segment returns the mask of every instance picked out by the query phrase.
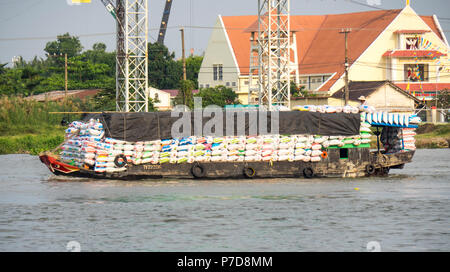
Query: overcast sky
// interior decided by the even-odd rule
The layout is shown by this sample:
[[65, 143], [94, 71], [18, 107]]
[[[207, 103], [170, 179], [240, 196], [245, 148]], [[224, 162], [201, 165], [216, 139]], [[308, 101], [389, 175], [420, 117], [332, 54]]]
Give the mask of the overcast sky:
[[[75, 6], [68, 5], [66, 0], [0, 0], [0, 63], [11, 62], [12, 57], [20, 55], [29, 60], [35, 56], [44, 57], [43, 49], [48, 41], [56, 39], [56, 35], [68, 32], [72, 35], [79, 36], [84, 49], [90, 49], [94, 43], [99, 42], [105, 43], [109, 52], [115, 50], [115, 22], [113, 18], [106, 10], [100, 0], [92, 0], [92, 3]], [[181, 47], [179, 26], [186, 26], [185, 36], [187, 53], [191, 47], [195, 49], [194, 53], [198, 55], [202, 54], [206, 47], [211, 31], [209, 27], [213, 26], [219, 14], [224, 16], [243, 15], [257, 15], [257, 0], [174, 0], [169, 21], [165, 42], [170, 51], [175, 51], [177, 59], [180, 55]], [[291, 15], [331, 14], [375, 10], [366, 3], [376, 3], [375, 8], [390, 9], [400, 9], [404, 7], [406, 0], [291, 0]], [[437, 15], [447, 37], [450, 31], [450, 0], [411, 0], [411, 6], [419, 15]], [[166, 0], [149, 0], [149, 15], [150, 41], [155, 42]], [[189, 28], [195, 25], [197, 28]]]

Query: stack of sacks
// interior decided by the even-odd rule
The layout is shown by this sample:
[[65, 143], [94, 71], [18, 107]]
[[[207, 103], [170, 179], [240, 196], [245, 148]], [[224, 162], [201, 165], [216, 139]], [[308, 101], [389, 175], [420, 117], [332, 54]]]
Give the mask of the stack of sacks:
[[363, 144], [367, 144], [371, 142], [371, 132], [370, 127], [371, 125], [367, 122], [361, 122], [360, 129], [360, 143]]
[[260, 153], [262, 161], [276, 161], [278, 157], [277, 152], [279, 144], [279, 137], [276, 135], [267, 135], [265, 136], [261, 136], [261, 141], [260, 147], [261, 153]]
[[[60, 155], [61, 160], [71, 165], [78, 166], [76, 167], [80, 167], [82, 166], [81, 157], [80, 159], [81, 149], [81, 141], [80, 141], [78, 136], [72, 136], [71, 138], [65, 141], [64, 145], [60, 146], [62, 151]], [[95, 152], [95, 148], [94, 151]], [[95, 153], [94, 154], [95, 157]]]
[[359, 108], [358, 107], [350, 106], [348, 105], [343, 107], [341, 106], [318, 105], [317, 105], [306, 105], [302, 106], [297, 106], [293, 108], [293, 110], [306, 111], [314, 112], [327, 113], [342, 113], [340, 112], [349, 113], [353, 113], [355, 114], [361, 112], [359, 111], [366, 112], [370, 112], [370, 113], [375, 111], [374, 107], [368, 106], [363, 106]]
[[74, 136], [78, 136], [80, 131], [81, 127], [84, 123], [83, 123], [79, 121], [74, 121], [69, 125], [68, 129], [65, 130], [65, 138], [66, 140]]
[[79, 130], [79, 136], [91, 141], [97, 141], [97, 142], [101, 141], [104, 135], [103, 125], [97, 120], [92, 119], [87, 123], [82, 123]]
[[244, 153], [245, 157], [244, 160], [247, 161], [251, 162], [256, 161], [261, 161], [262, 157], [261, 156], [261, 150], [262, 138], [258, 136], [248, 136], [245, 140], [245, 149]]
[[346, 138], [343, 136], [329, 136], [328, 143], [327, 141], [328, 146], [338, 147], [342, 147], [344, 146], [344, 142], [342, 141]]
[[206, 149], [210, 148], [211, 156], [210, 161], [215, 162], [226, 162], [228, 157], [227, 141], [227, 137], [217, 137], [211, 138], [213, 137], [207, 137], [207, 143], [205, 147]]
[[313, 141], [313, 137], [312, 136], [304, 135], [297, 135], [296, 140], [296, 142], [294, 152], [294, 161], [306, 161], [304, 162], [310, 161], [311, 148], [312, 146], [311, 142]]
[[[124, 154], [124, 146], [125, 146], [127, 142], [110, 138], [105, 138], [105, 140], [104, 142], [111, 145], [111, 149], [109, 151], [109, 156], [115, 159], [115, 157], [119, 155]], [[122, 167], [121, 169], [116, 171], [121, 171], [126, 169]], [[127, 161], [129, 161], [128, 157], [127, 156]]]
[[403, 133], [402, 131], [403, 137], [403, 139], [404, 149], [413, 150], [417, 149], [416, 148], [415, 144], [415, 140], [414, 136], [416, 135], [415, 128], [403, 128]]
[[148, 163], [157, 164], [159, 163], [160, 152], [161, 148], [161, 142], [160, 140], [157, 140], [153, 141], [148, 141], [144, 142], [142, 157], [142, 159], [141, 163], [144, 164]]
[[197, 137], [195, 143], [193, 147], [193, 153], [194, 161], [199, 162], [209, 162], [211, 158], [211, 153], [212, 139], [209, 137]]
[[120, 144], [119, 143], [118, 148], [122, 148], [123, 152], [121, 153], [126, 156], [127, 162], [133, 162], [135, 151], [134, 143], [132, 142], [127, 141], [123, 141], [122, 144]]
[[292, 161], [294, 160], [294, 156], [295, 146], [297, 141], [297, 137], [295, 136], [280, 136], [278, 145], [277, 156], [277, 161]]
[[234, 162], [240, 162], [244, 161], [245, 157], [245, 145], [246, 141], [245, 137], [241, 136], [231, 136], [227, 137], [227, 147], [226, 145], [227, 151], [227, 161]]
[[[95, 160], [94, 171], [99, 172], [112, 172], [116, 171], [116, 166], [114, 162], [116, 156], [112, 156], [113, 145], [112, 144], [104, 143], [97, 143], [95, 150], [95, 155], [96, 153]], [[87, 143], [86, 150], [90, 150], [90, 143]]]
[[178, 143], [179, 142], [175, 139], [163, 139], [165, 140], [161, 140], [160, 145], [161, 143], [161, 147], [159, 155], [159, 163], [162, 164], [176, 161], [176, 151]]
[[311, 145], [311, 149], [310, 160], [312, 162], [317, 162], [321, 160], [322, 148], [322, 143], [323, 143], [328, 140], [328, 137], [324, 136], [320, 137], [321, 136], [316, 136], [313, 141]]
[[70, 124], [68, 129], [65, 130], [66, 136], [65, 134], [66, 139], [64, 145], [62, 145], [61, 160], [77, 167], [83, 167], [85, 163], [91, 166], [95, 164], [93, 161], [95, 159], [96, 143], [100, 142], [104, 135], [103, 126], [98, 120], [91, 119], [87, 124], [79, 121], [75, 121]]
[[175, 150], [172, 151], [172, 156], [170, 162], [173, 163], [191, 163], [195, 161], [195, 158], [193, 154], [194, 150], [194, 143], [196, 142], [196, 138], [194, 137], [186, 137], [178, 140], [178, 144], [175, 149]]
[[142, 159], [144, 148], [144, 142], [135, 142], [134, 145], [134, 147], [131, 154], [131, 162], [136, 165], [138, 165], [142, 163]]

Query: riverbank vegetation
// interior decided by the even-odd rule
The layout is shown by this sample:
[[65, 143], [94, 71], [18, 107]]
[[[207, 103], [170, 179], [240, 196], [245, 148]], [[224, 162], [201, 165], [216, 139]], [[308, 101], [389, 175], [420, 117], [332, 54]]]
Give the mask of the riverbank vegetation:
[[0, 154], [23, 153], [37, 154], [43, 151], [52, 149], [59, 145], [64, 139], [64, 134], [65, 126], [60, 125], [63, 119], [68, 122], [81, 118], [81, 114], [53, 114], [50, 112], [68, 112], [91, 111], [94, 105], [88, 101], [84, 101], [77, 99], [70, 99], [63, 101], [54, 101], [39, 102], [19, 97], [10, 97], [4, 96], [0, 98]]
[[435, 124], [427, 123], [419, 126], [419, 128], [415, 131], [417, 132], [416, 139], [416, 144], [417, 148], [450, 148], [450, 124]]

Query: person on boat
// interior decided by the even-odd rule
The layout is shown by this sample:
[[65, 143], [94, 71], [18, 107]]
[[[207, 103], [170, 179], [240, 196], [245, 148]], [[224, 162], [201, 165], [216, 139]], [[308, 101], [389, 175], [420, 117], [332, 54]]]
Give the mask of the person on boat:
[[359, 100], [361, 104], [360, 103], [360, 107], [364, 106], [368, 106], [367, 103], [365, 96], [361, 96], [357, 99]]

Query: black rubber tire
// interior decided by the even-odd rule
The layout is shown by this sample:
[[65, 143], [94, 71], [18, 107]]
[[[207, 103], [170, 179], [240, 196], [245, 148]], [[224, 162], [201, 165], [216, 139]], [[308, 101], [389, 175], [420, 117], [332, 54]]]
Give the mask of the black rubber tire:
[[191, 171], [192, 175], [196, 178], [201, 178], [205, 176], [206, 175], [206, 171], [204, 166], [200, 164], [196, 164], [192, 166]]
[[[114, 163], [117, 167], [122, 168], [120, 167], [125, 167], [128, 163], [126, 156], [122, 154], [118, 155], [117, 155], [114, 160]], [[118, 161], [121, 159], [122, 159], [122, 163]]]
[[303, 169], [303, 176], [306, 178], [312, 178], [314, 175], [314, 171], [311, 167], [307, 167]]
[[254, 169], [250, 167], [246, 167], [243, 169], [243, 173], [246, 178], [252, 178], [254, 177], [256, 173], [255, 169]]
[[366, 174], [371, 175], [373, 175], [375, 173], [376, 169], [372, 164], [368, 164], [367, 166], [366, 164], [365, 170]]

